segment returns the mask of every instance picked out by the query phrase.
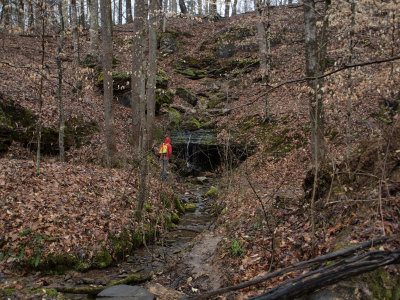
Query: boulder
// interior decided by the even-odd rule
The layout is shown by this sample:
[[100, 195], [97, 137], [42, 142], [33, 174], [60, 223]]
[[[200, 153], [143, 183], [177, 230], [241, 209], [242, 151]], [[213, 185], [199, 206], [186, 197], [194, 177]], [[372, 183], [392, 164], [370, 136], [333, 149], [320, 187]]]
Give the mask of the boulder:
[[125, 300], [151, 300], [155, 299], [154, 295], [144, 288], [137, 286], [121, 285], [117, 285], [108, 288], [104, 290], [98, 294], [96, 299], [102, 300], [106, 300], [110, 299], [114, 300], [118, 299]]
[[193, 106], [197, 106], [196, 105], [199, 99], [197, 96], [186, 89], [182, 87], [178, 87], [176, 90], [175, 94], [177, 95], [187, 102]]

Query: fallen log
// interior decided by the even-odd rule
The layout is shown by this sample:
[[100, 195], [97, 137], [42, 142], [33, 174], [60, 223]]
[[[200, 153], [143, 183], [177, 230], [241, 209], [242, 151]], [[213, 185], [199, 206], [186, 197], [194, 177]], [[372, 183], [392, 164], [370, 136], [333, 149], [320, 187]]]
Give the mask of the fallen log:
[[249, 281], [243, 282], [237, 285], [223, 288], [212, 291], [198, 295], [193, 295], [181, 300], [190, 299], [192, 300], [197, 299], [205, 299], [214, 296], [220, 295], [225, 293], [242, 289], [251, 286], [264, 282], [268, 280], [296, 270], [308, 268], [325, 262], [340, 258], [344, 258], [348, 257], [352, 255], [358, 251], [365, 249], [391, 241], [400, 238], [397, 235], [393, 236], [387, 236], [379, 238], [369, 241], [357, 246], [332, 253], [320, 256], [310, 260], [301, 262], [279, 270], [273, 272], [266, 275]]
[[343, 260], [333, 266], [329, 266], [330, 271], [326, 272], [326, 268], [322, 268], [317, 270], [295, 278], [258, 296], [250, 298], [252, 300], [265, 300], [288, 299], [292, 299], [297, 296], [304, 295], [322, 287], [328, 286], [349, 278], [368, 272], [372, 271], [380, 267], [391, 264], [400, 264], [400, 250], [394, 250], [392, 251], [375, 251], [360, 255], [347, 260]]

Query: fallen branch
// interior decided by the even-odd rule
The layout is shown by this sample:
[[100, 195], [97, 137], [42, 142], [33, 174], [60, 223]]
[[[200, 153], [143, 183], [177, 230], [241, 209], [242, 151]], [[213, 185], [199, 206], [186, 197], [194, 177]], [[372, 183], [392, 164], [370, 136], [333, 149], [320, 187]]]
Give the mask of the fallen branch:
[[[316, 289], [334, 284], [342, 280], [368, 272], [389, 264], [396, 264], [400, 263], [400, 250], [395, 250], [391, 251], [374, 251], [354, 257], [350, 259], [340, 261], [333, 266], [330, 266], [313, 271], [293, 279], [277, 287], [272, 289], [265, 293], [255, 297], [248, 298], [254, 300], [262, 300], [291, 299], [300, 295], [304, 295], [315, 290]], [[327, 269], [331, 269], [330, 271], [326, 272]]]
[[124, 284], [137, 283], [141, 283], [150, 280], [153, 275], [153, 272], [150, 272], [150, 273], [146, 275], [142, 275], [132, 274], [123, 279], [111, 282], [108, 286], [105, 287], [93, 286], [73, 287], [75, 286], [61, 286], [51, 287], [62, 293], [79, 294], [96, 295], [102, 291], [112, 286]]
[[275, 271], [266, 275], [249, 281], [243, 282], [237, 285], [223, 288], [202, 294], [188, 297], [183, 299], [204, 299], [209, 297], [223, 294], [232, 291], [238, 290], [261, 283], [266, 281], [272, 278], [288, 273], [292, 271], [311, 267], [311, 266], [335, 259], [348, 257], [358, 251], [372, 247], [372, 246], [382, 244], [400, 238], [397, 234], [396, 236], [388, 236], [379, 238], [369, 241], [357, 246], [339, 251], [321, 256], [315, 258], [307, 261], [300, 262], [283, 269]]

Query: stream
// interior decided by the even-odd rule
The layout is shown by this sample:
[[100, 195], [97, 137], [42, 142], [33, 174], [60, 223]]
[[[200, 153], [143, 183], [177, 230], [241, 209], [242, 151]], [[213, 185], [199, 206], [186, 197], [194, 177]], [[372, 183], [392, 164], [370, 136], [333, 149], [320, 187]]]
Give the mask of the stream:
[[[207, 183], [203, 185], [199, 184], [190, 184], [185, 193], [180, 196], [182, 203], [196, 203], [196, 210], [193, 212], [187, 212], [181, 216], [179, 224], [172, 228], [163, 235], [158, 243], [145, 246], [138, 249], [124, 261], [116, 264], [104, 269], [94, 269], [84, 273], [74, 271], [70, 271], [65, 274], [59, 275], [44, 275], [39, 272], [35, 274], [23, 276], [13, 276], [3, 279], [4, 280], [15, 283], [23, 287], [23, 289], [35, 289], [41, 286], [44, 288], [51, 288], [51, 286], [71, 286], [76, 287], [92, 285], [101, 286], [105, 286], [110, 282], [123, 279], [134, 273], [142, 275], [148, 274], [152, 271], [156, 274], [160, 274], [176, 260], [177, 256], [190, 246], [193, 239], [202, 232], [212, 226], [213, 222], [210, 203], [203, 196], [210, 188], [211, 184]], [[88, 295], [70, 294], [64, 294], [67, 299], [94, 299]], [[10, 299], [18, 299], [18, 297], [10, 297]]]

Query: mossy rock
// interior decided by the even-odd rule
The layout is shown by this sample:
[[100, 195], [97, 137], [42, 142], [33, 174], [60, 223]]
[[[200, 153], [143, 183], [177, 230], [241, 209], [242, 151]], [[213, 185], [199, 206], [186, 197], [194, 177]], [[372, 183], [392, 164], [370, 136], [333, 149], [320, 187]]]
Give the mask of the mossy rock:
[[202, 127], [200, 121], [194, 117], [190, 117], [184, 121], [182, 125], [182, 128], [189, 131], [192, 131], [200, 129]]
[[182, 121], [182, 117], [180, 113], [176, 110], [172, 108], [168, 108], [168, 112], [169, 118], [170, 126], [175, 127], [179, 127]]
[[180, 222], [180, 218], [178, 214], [174, 213], [172, 213], [171, 216], [171, 220], [174, 224], [178, 224]]
[[174, 64], [175, 68], [174, 72], [182, 75], [190, 79], [194, 79], [194, 80], [203, 78], [209, 76], [209, 74], [221, 67], [218, 61], [215, 57], [211, 56], [207, 56], [202, 58], [194, 58], [188, 55], [184, 55]]
[[176, 90], [175, 94], [177, 95], [190, 104], [190, 105], [195, 106], [196, 106], [199, 99], [197, 96], [185, 88], [181, 87], [178, 87]]
[[387, 271], [383, 267], [373, 271], [362, 275], [352, 281], [359, 281], [367, 284], [368, 288], [372, 294], [370, 299], [384, 300], [385, 299], [400, 299], [400, 276], [394, 276]]
[[181, 199], [180, 199], [177, 197], [175, 197], [174, 200], [174, 206], [176, 210], [177, 210], [179, 215], [181, 215], [185, 213], [185, 207], [182, 203]]
[[168, 229], [176, 227], [176, 224], [172, 222], [172, 218], [171, 215], [165, 215], [164, 218], [165, 225], [166, 229]]
[[175, 73], [180, 74], [190, 79], [195, 80], [201, 79], [206, 77], [207, 75], [207, 71], [203, 70], [197, 70], [189, 68], [181, 70], [175, 69], [174, 71]]
[[156, 89], [155, 94], [156, 92], [156, 104], [155, 111], [156, 115], [158, 115], [160, 111], [161, 107], [169, 107], [169, 105], [173, 103], [174, 97], [174, 93], [170, 90]]
[[196, 210], [196, 204], [194, 203], [185, 203], [184, 208], [185, 206], [185, 211], [190, 212], [195, 212]]
[[161, 53], [164, 57], [179, 51], [180, 46], [179, 39], [179, 32], [171, 30], [166, 30], [168, 31], [158, 34], [157, 41], [158, 39], [158, 47]]
[[94, 267], [99, 268], [105, 268], [111, 265], [112, 261], [112, 257], [109, 251], [108, 250], [103, 248], [97, 251], [93, 264]]
[[[131, 74], [126, 72], [113, 72], [112, 74], [113, 86], [113, 90], [115, 94], [119, 94], [125, 92], [131, 88]], [[103, 84], [104, 76], [103, 72], [101, 72], [97, 74], [97, 85], [102, 91], [103, 89]]]
[[168, 87], [169, 78], [164, 70], [161, 69], [157, 72], [156, 77], [156, 88], [159, 89], [167, 89]]
[[215, 187], [211, 187], [205, 194], [205, 197], [208, 198], [216, 199], [217, 198], [219, 193], [219, 189]]

